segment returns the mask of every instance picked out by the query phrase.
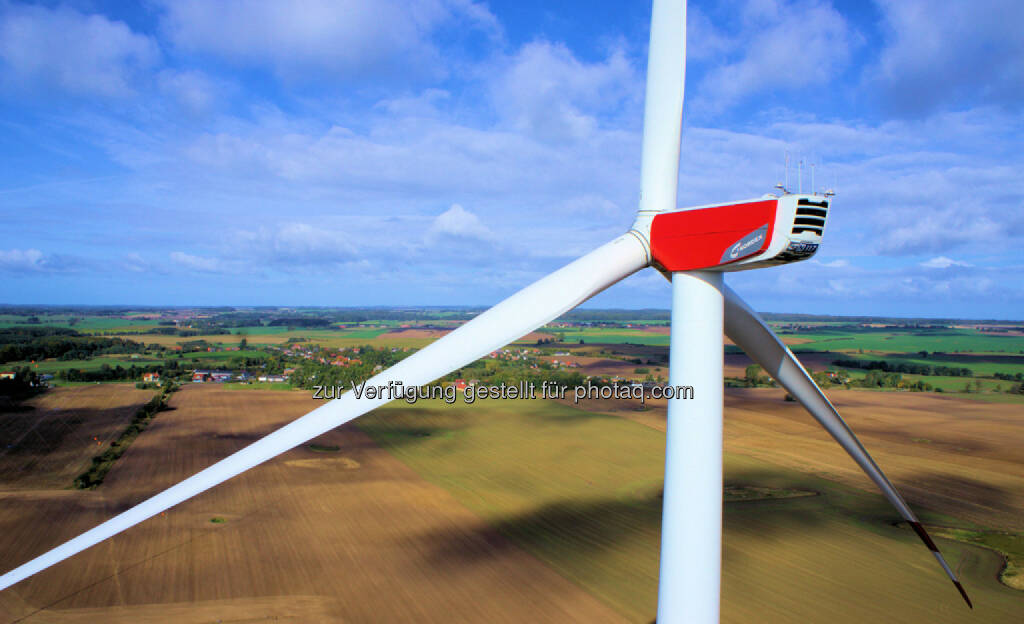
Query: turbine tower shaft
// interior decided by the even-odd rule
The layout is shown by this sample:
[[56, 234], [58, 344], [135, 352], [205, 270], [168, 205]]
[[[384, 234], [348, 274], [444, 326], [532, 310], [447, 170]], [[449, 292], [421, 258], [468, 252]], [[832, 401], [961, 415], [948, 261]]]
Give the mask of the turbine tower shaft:
[[[672, 273], [672, 303], [669, 386], [677, 389], [668, 403], [668, 413], [657, 622], [664, 623], [718, 624], [720, 601], [723, 481], [722, 447], [723, 443], [723, 349], [722, 336], [724, 321], [723, 276], [721, 272], [694, 271]], [[677, 388], [693, 387], [692, 395], [684, 395]]]

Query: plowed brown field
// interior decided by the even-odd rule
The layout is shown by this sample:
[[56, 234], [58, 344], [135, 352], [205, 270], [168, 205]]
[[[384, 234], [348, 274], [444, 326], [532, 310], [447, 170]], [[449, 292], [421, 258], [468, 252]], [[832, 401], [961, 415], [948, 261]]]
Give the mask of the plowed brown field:
[[[316, 440], [321, 449], [340, 447], [338, 453], [302, 446], [0, 593], [0, 622], [120, 622], [209, 621], [374, 622], [621, 621], [617, 613], [496, 533], [480, 534], [480, 520], [439, 487], [429, 484], [357, 430], [345, 426]], [[210, 464], [317, 405], [296, 392], [242, 392], [213, 387], [188, 387], [173, 396], [170, 411], [161, 412], [112, 469], [103, 485], [95, 491], [0, 491], [0, 559], [5, 569], [29, 559]], [[439, 560], [435, 541], [460, 544], [460, 550], [475, 555]]]
[[92, 457], [106, 449], [120, 434], [139, 408], [153, 396], [153, 390], [138, 390], [131, 384], [104, 384], [71, 388], [55, 388], [24, 403], [18, 411], [0, 413], [0, 490], [49, 488], [54, 489], [70, 487], [76, 477], [90, 466]]

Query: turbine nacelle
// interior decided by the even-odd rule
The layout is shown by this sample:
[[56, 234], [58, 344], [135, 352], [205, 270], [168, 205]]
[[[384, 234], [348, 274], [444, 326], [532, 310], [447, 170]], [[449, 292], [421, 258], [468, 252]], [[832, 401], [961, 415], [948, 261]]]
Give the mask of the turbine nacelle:
[[820, 245], [827, 218], [829, 199], [821, 195], [785, 194], [780, 197], [772, 195], [746, 201], [702, 206], [656, 214], [650, 222], [649, 239], [653, 266], [665, 273], [697, 270], [736, 271], [772, 266], [804, 260], [814, 255]]

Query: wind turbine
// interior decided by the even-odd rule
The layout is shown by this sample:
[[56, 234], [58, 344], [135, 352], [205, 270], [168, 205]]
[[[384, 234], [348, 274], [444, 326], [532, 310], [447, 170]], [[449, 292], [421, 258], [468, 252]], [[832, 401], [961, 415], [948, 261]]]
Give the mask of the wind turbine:
[[[658, 622], [718, 622], [720, 597], [722, 484], [723, 331], [811, 413], [865, 472], [929, 548], [970, 607], [968, 595], [917, 518], [793, 354], [747, 304], [724, 283], [724, 273], [805, 260], [817, 251], [827, 218], [829, 197], [786, 193], [745, 202], [676, 209], [685, 66], [686, 0], [654, 0], [647, 76], [639, 210], [631, 230], [525, 288], [430, 345], [367, 381], [373, 387], [400, 381], [405, 389], [426, 384], [487, 354], [549, 322], [638, 270], [652, 266], [672, 280], [672, 304], [669, 385], [692, 385], [694, 398], [669, 400], [658, 605]], [[396, 398], [383, 392], [373, 397], [348, 392], [200, 472], [48, 552], [0, 576], [0, 591], [167, 509]]]

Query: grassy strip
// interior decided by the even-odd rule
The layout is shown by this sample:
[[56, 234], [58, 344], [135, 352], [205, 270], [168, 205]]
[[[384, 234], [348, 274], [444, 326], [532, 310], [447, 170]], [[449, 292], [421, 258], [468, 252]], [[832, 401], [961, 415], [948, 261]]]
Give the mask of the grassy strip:
[[955, 528], [940, 528], [936, 530], [932, 529], [933, 534], [938, 536], [988, 548], [997, 552], [1003, 556], [1005, 563], [1000, 575], [1000, 580], [1004, 585], [1019, 590], [1024, 590], [1024, 535], [993, 531], [977, 531]]
[[140, 433], [146, 429], [150, 421], [155, 417], [157, 413], [165, 408], [170, 394], [176, 390], [176, 386], [170, 385], [164, 387], [161, 392], [140, 408], [133, 419], [117, 439], [111, 443], [109, 448], [92, 459], [92, 463], [88, 470], [77, 477], [73, 484], [76, 489], [94, 489], [100, 485], [114, 464], [121, 456]]
[[746, 485], [724, 485], [724, 502], [745, 501], [769, 500], [818, 496], [818, 492], [810, 490], [787, 488], [774, 488]]
[[336, 445], [330, 445], [311, 444], [307, 445], [309, 449], [315, 452], [336, 452], [340, 451], [340, 447]]

